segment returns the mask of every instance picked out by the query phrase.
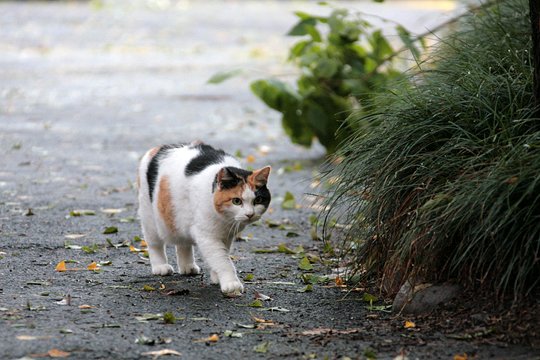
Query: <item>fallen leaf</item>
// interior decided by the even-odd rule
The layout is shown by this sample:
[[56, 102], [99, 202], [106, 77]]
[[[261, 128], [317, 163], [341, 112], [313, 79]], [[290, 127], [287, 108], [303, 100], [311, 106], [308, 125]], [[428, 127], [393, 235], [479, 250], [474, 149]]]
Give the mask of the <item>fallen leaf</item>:
[[62, 358], [70, 356], [70, 353], [57, 349], [50, 349], [47, 354], [51, 357], [54, 358]]
[[123, 208], [108, 208], [106, 209], [101, 209], [101, 213], [102, 212], [106, 214], [117, 214], [122, 212], [126, 210]]
[[363, 293], [362, 299], [363, 301], [371, 303], [379, 301], [377, 300], [379, 299], [375, 296], [366, 292]]
[[335, 280], [335, 284], [337, 287], [341, 287], [345, 285], [344, 282], [344, 281], [341, 277], [337, 276], [336, 276]]
[[458, 354], [454, 355], [453, 359], [456, 360], [468, 360], [468, 357], [467, 353], [462, 353], [464, 354]]
[[41, 336], [23, 335], [19, 335], [15, 337], [17, 338], [15, 339], [22, 341], [30, 341], [37, 340], [50, 339], [53, 337], [51, 336]]
[[168, 355], [172, 355], [181, 356], [181, 353], [178, 352], [174, 350], [168, 349], [164, 349], [160, 350], [147, 352], [145, 352], [140, 355], [145, 356], [152, 356], [154, 360], [162, 356]]
[[81, 305], [77, 308], [82, 309], [92, 309], [96, 307], [91, 305], [85, 304]]
[[285, 308], [279, 307], [271, 307], [269, 308], [262, 308], [259, 310], [264, 311], [268, 311], [275, 312], [273, 311], [280, 312], [289, 312], [291, 311]]
[[254, 279], [254, 275], [250, 273], [248, 274], [246, 274], [243, 279], [245, 281], [252, 281]]
[[257, 299], [263, 301], [269, 301], [273, 299], [271, 297], [261, 293], [257, 291], [255, 293], [255, 299]]
[[313, 266], [307, 257], [303, 257], [300, 261], [298, 265], [298, 268], [305, 271], [309, 271], [313, 270]]
[[262, 308], [263, 306], [263, 304], [261, 300], [259, 299], [257, 299], [255, 300], [248, 305], [248, 306], [258, 308]]
[[253, 350], [258, 353], [267, 353], [268, 350], [271, 342], [265, 341], [261, 343], [260, 344], [253, 347]]
[[291, 192], [287, 191], [284, 197], [284, 199], [281, 205], [282, 209], [286, 210], [290, 210], [295, 209], [296, 205], [296, 202], [294, 196]]
[[142, 289], [142, 290], [147, 292], [151, 292], [156, 290], [155, 288], [149, 285], [144, 285]]
[[59, 272], [64, 272], [68, 269], [66, 269], [65, 261], [62, 261], [60, 262], [56, 265], [55, 270]]
[[312, 292], [313, 290], [313, 285], [311, 284], [307, 284], [306, 286], [297, 290], [299, 292]]
[[[76, 239], [81, 238], [87, 235], [88, 234], [66, 234], [64, 237], [68, 239]], [[68, 248], [66, 245], [65, 248]]]
[[100, 271], [99, 265], [95, 262], [93, 262], [87, 266], [87, 269], [91, 271]]
[[246, 158], [246, 162], [252, 164], [250, 163], [254, 163], [256, 159], [255, 160], [255, 156], [251, 155], [248, 155]]
[[163, 320], [165, 324], [173, 324], [176, 322], [176, 318], [172, 312], [167, 312], [163, 314]]
[[214, 343], [219, 341], [219, 336], [216, 334], [212, 334], [212, 335], [206, 338], [198, 339], [194, 340], [194, 342], [205, 342], [209, 343], [210, 342]]
[[118, 233], [118, 228], [114, 226], [110, 226], [112, 227], [108, 227], [104, 229], [103, 234], [111, 234]]
[[84, 215], [87, 216], [92, 216], [96, 214], [94, 210], [80, 209], [76, 210], [74, 210], [70, 211], [69, 216], [72, 217], [79, 217]]
[[314, 328], [316, 329], [307, 330], [302, 332], [301, 334], [307, 336], [324, 335], [328, 334], [343, 335], [357, 333], [360, 331], [358, 328], [347, 329], [343, 329], [323, 328]]
[[148, 247], [148, 246], [145, 240], [141, 240], [140, 242], [140, 246], [143, 247]]
[[409, 328], [415, 328], [416, 326], [414, 322], [410, 321], [405, 321], [404, 328], [408, 329]]
[[145, 322], [155, 320], [159, 320], [163, 318], [163, 314], [159, 313], [155, 314], [150, 314], [146, 313], [148, 314], [144, 314], [141, 316], [137, 316], [135, 317], [138, 321], [143, 322]]

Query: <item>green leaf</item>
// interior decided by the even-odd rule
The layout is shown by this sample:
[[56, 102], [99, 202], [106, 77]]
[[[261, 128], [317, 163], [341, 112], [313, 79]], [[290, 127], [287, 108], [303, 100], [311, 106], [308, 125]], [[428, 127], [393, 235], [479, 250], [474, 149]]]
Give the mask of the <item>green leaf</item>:
[[245, 281], [252, 281], [254, 279], [254, 275], [250, 273], [248, 274], [246, 274], [243, 279]]
[[313, 266], [307, 257], [303, 257], [300, 261], [298, 265], [298, 268], [305, 271], [309, 271], [313, 270]]
[[92, 254], [96, 252], [98, 250], [99, 246], [96, 244], [94, 244], [90, 246], [82, 246], [81, 248], [84, 252], [88, 254]]
[[314, 29], [317, 23], [317, 19], [309, 15], [304, 13], [298, 12], [296, 15], [301, 14], [305, 15], [305, 18], [298, 22], [286, 35], [291, 36], [300, 36], [309, 35], [309, 30], [307, 29]]
[[376, 31], [374, 31], [368, 39], [369, 42], [372, 47], [372, 57], [378, 61], [383, 61], [385, 58], [393, 53], [393, 50], [389, 43], [382, 33], [381, 29]]
[[234, 70], [219, 72], [211, 76], [211, 77], [207, 82], [207, 83], [212, 84], [218, 84], [223, 82], [233, 77], [240, 75], [243, 71], [240, 69], [236, 69]]
[[118, 228], [117, 227], [111, 226], [112, 227], [107, 227], [103, 232], [103, 234], [113, 234], [118, 232]]
[[269, 80], [258, 80], [251, 83], [250, 87], [253, 93], [262, 100], [271, 108], [283, 112], [295, 112], [300, 98], [298, 94], [287, 84], [278, 80], [271, 79]]
[[263, 342], [253, 347], [253, 350], [258, 353], [267, 353], [270, 345], [270, 342], [266, 341]]
[[299, 292], [303, 292], [301, 293], [308, 292], [312, 292], [313, 290], [313, 285], [311, 284], [307, 284], [306, 286], [297, 290]]
[[289, 248], [283, 243], [282, 243], [278, 245], [277, 252], [287, 254], [296, 254], [297, 252]]
[[176, 322], [176, 318], [172, 312], [165, 312], [163, 315], [163, 320], [165, 324], [173, 324]]
[[262, 308], [263, 306], [263, 302], [259, 299], [257, 299], [255, 300], [248, 305], [250, 307], [258, 308]]
[[295, 209], [296, 207], [296, 202], [294, 196], [291, 192], [287, 191], [285, 194], [284, 199], [281, 205], [282, 209], [289, 210]]
[[366, 292], [363, 293], [362, 299], [363, 301], [371, 303], [379, 301], [377, 300], [379, 299], [375, 296]]
[[151, 292], [156, 290], [155, 288], [149, 285], [147, 285], [145, 284], [142, 289], [142, 290], [147, 292]]

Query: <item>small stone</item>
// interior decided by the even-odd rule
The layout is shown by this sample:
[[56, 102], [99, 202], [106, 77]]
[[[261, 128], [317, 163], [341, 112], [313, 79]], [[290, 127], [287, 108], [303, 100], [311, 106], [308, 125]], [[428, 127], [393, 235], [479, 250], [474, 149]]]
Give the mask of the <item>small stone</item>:
[[420, 284], [413, 287], [412, 283], [408, 279], [402, 286], [395, 298], [392, 307], [392, 311], [396, 313], [411, 314], [416, 315], [429, 313], [437, 308], [441, 304], [446, 303], [457, 296], [462, 289], [459, 285], [448, 283], [439, 284], [435, 285], [427, 283]]

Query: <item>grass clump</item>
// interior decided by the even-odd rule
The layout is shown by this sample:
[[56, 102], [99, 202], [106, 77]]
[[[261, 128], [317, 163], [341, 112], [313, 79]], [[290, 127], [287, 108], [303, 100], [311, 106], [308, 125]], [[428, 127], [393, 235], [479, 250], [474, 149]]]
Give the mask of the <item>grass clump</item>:
[[517, 296], [526, 294], [538, 286], [540, 275], [540, 120], [533, 105], [530, 27], [527, 0], [509, 0], [486, 8], [463, 19], [455, 33], [440, 41], [433, 55], [412, 78], [413, 86], [403, 84], [397, 91], [378, 100], [387, 107], [377, 106], [378, 112], [349, 118], [353, 128], [364, 128], [366, 124], [379, 124], [367, 133], [363, 131], [352, 135], [341, 152], [344, 160], [328, 174], [335, 181], [328, 199], [329, 210], [328, 219], [339, 215], [340, 221], [351, 224], [341, 246], [352, 255], [355, 270], [363, 275], [389, 279], [394, 291], [409, 276], [419, 276], [432, 281], [454, 279], [473, 287], [483, 287], [502, 294], [510, 292]]

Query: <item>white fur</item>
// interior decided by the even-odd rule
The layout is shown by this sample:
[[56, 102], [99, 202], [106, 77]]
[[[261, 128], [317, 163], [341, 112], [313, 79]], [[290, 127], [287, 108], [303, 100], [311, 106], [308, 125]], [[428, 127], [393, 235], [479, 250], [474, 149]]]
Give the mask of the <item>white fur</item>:
[[[193, 246], [196, 245], [211, 271], [210, 278], [212, 283], [219, 283], [223, 293], [231, 295], [240, 295], [244, 289], [236, 274], [236, 270], [229, 256], [232, 243], [237, 234], [250, 222], [257, 220], [266, 209], [261, 205], [252, 206], [252, 202], [255, 196], [252, 190], [247, 189], [242, 196], [244, 202], [242, 206], [231, 206], [222, 214], [218, 213], [214, 206], [214, 195], [212, 191], [212, 185], [219, 170], [226, 166], [241, 167], [238, 160], [228, 155], [222, 163], [208, 167], [196, 175], [186, 176], [184, 171], [189, 161], [198, 155], [199, 149], [187, 146], [169, 150], [168, 155], [161, 160], [154, 190], [153, 203], [150, 202], [146, 172], [151, 159], [149, 151], [142, 158], [139, 169], [140, 188], [139, 193], [139, 213], [144, 237], [148, 245], [153, 275], [168, 275], [173, 273], [173, 268], [168, 264], [164, 245], [169, 244], [176, 246], [179, 274], [197, 274], [201, 272], [193, 257]], [[168, 229], [157, 208], [160, 181], [163, 176], [168, 176], [172, 200], [174, 207], [176, 235]], [[253, 214], [252, 219], [248, 218], [247, 214]]]

